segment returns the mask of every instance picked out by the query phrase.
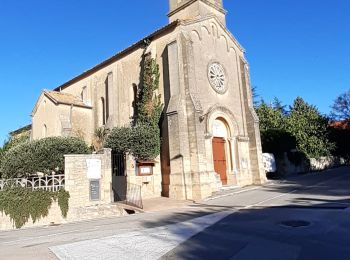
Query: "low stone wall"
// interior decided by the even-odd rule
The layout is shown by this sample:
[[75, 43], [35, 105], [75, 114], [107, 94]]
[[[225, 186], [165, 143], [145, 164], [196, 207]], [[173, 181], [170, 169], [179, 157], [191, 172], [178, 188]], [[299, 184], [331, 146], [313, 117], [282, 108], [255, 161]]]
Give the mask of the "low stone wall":
[[[94, 205], [86, 207], [80, 207], [70, 208], [68, 213], [67, 218], [62, 218], [61, 211], [56, 201], [53, 203], [49, 211], [49, 215], [45, 218], [41, 219], [34, 223], [31, 219], [21, 228], [28, 228], [44, 226], [61, 224], [74, 222], [94, 219], [106, 217], [121, 216], [127, 215], [123, 209], [119, 206], [115, 204], [98, 205]], [[0, 230], [13, 230], [15, 229], [14, 225], [9, 216], [0, 213]]]
[[346, 163], [346, 162], [343, 158], [333, 157], [322, 157], [318, 159], [311, 158], [313, 159], [310, 159], [310, 167], [312, 171], [319, 171], [333, 167], [338, 166], [345, 165]]
[[[87, 220], [105, 217], [118, 216], [126, 215], [122, 207], [112, 203], [114, 202], [112, 187], [111, 160], [111, 150], [105, 149], [102, 153], [98, 154], [80, 155], [69, 155], [65, 156], [65, 190], [69, 192], [70, 196], [69, 203], [69, 211], [66, 219], [62, 217], [60, 207], [54, 201], [49, 211], [49, 215], [43, 219], [38, 220], [35, 224], [31, 219], [23, 228], [42, 226], [53, 224], [60, 224], [78, 221]], [[9, 217], [0, 213], [0, 230], [5, 230], [14, 229], [13, 224]], [[91, 180], [99, 182], [99, 188], [98, 192], [99, 198], [95, 200], [91, 198]]]
[[343, 158], [335, 157], [329, 156], [331, 157], [322, 157], [317, 159], [313, 158], [310, 159], [309, 164], [308, 166], [308, 164], [304, 162], [299, 165], [295, 165], [289, 160], [287, 155], [285, 154], [283, 160], [280, 160], [277, 166], [279, 168], [283, 167], [282, 172], [286, 176], [298, 173], [303, 173], [311, 171], [321, 171], [330, 168], [345, 165], [348, 163]]

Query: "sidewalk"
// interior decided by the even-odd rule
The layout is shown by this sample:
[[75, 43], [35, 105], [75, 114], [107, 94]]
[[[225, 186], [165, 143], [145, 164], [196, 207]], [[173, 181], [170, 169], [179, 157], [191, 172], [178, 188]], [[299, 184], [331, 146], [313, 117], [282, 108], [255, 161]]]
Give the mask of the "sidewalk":
[[200, 203], [212, 200], [223, 197], [231, 196], [237, 194], [254, 190], [261, 188], [263, 186], [247, 186], [243, 187], [233, 186], [223, 186], [218, 192], [214, 193], [211, 197], [201, 200], [197, 201], [183, 200], [179, 200], [163, 197], [151, 199], [145, 199], [143, 202], [143, 212], [155, 212], [173, 209], [178, 209], [186, 207], [196, 206]]
[[163, 197], [159, 197], [161, 198], [147, 199], [143, 200], [143, 211], [146, 212], [153, 212], [162, 211], [170, 209], [182, 208], [188, 206], [193, 205], [193, 201], [179, 200]]

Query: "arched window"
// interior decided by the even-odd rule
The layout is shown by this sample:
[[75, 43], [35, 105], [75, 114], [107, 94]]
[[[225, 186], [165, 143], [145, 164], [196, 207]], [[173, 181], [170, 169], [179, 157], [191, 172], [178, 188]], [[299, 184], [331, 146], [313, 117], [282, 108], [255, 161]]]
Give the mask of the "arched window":
[[100, 125], [104, 126], [106, 123], [106, 119], [105, 114], [106, 116], [105, 107], [105, 100], [102, 96], [101, 98], [100, 105], [101, 112], [100, 117]]
[[81, 95], [81, 99], [83, 103], [86, 103], [87, 101], [87, 88], [85, 85], [82, 89]]
[[113, 82], [113, 73], [111, 72], [109, 73], [108, 74], [105, 83], [105, 117], [105, 121], [107, 122], [109, 118], [110, 114], [110, 102], [109, 95], [110, 97], [110, 92]]
[[46, 124], [43, 125], [42, 134], [43, 138], [46, 138], [47, 136], [47, 128]]

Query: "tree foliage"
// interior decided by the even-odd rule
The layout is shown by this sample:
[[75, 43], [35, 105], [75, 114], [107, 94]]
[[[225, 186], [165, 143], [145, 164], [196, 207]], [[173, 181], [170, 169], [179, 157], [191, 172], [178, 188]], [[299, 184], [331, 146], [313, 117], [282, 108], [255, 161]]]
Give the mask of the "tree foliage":
[[332, 106], [331, 117], [335, 120], [346, 120], [350, 121], [350, 90], [348, 90], [348, 91], [344, 93], [337, 97]]
[[158, 126], [155, 126], [142, 124], [138, 125], [134, 128], [133, 135], [133, 141], [131, 149], [131, 153], [132, 153], [134, 157], [140, 160], [152, 160], [156, 158], [160, 153], [160, 148], [161, 144], [160, 137], [160, 131]]
[[333, 148], [333, 144], [328, 141], [327, 136], [328, 119], [320, 114], [316, 107], [308, 104], [302, 98], [298, 97], [295, 100], [287, 117], [286, 124], [286, 131], [292, 134], [296, 138], [297, 142], [297, 146], [298, 150], [306, 154], [310, 158], [318, 158], [322, 156], [330, 155], [330, 153]]
[[347, 160], [348, 161], [350, 161], [350, 148], [349, 150], [350, 144], [350, 129], [348, 128], [339, 128], [332, 126], [328, 128], [328, 134], [329, 140], [333, 143], [335, 143], [335, 148], [332, 154], [336, 156], [341, 157]]
[[[308, 104], [302, 98], [298, 97], [290, 108], [290, 111], [286, 111], [285, 107], [277, 98], [270, 106], [263, 102], [255, 109], [260, 119], [260, 126], [262, 138], [263, 148], [266, 152], [280, 153], [282, 148], [286, 153], [293, 147], [291, 139], [287, 140], [289, 135], [295, 139], [295, 145], [298, 151], [303, 153], [309, 158], [320, 158], [318, 157], [329, 155], [334, 145], [327, 139], [327, 130], [328, 122], [327, 118], [320, 114], [316, 107]], [[287, 141], [289, 145], [285, 145]]]
[[133, 127], [125, 127], [113, 128], [106, 139], [105, 146], [119, 153], [129, 153], [139, 160], [154, 160], [160, 153], [160, 144], [161, 146], [159, 123], [163, 107], [161, 100], [161, 96], [157, 94], [159, 87], [159, 67], [155, 60], [150, 55], [146, 55], [144, 58], [142, 81], [141, 87], [138, 93], [137, 113], [135, 122]]
[[93, 147], [95, 151], [98, 151], [102, 149], [105, 145], [106, 138], [107, 138], [110, 131], [110, 130], [104, 127], [100, 127], [96, 129], [94, 133]]
[[5, 153], [0, 170], [3, 178], [13, 178], [33, 175], [39, 172], [47, 174], [56, 173], [64, 173], [64, 155], [69, 154], [88, 154], [90, 151], [85, 142], [77, 138], [69, 137], [51, 137], [21, 144], [14, 147]]
[[16, 137], [12, 136], [8, 138], [8, 140], [4, 143], [3, 147], [0, 147], [0, 169], [5, 153], [11, 149], [16, 146], [30, 141], [30, 134], [28, 133]]
[[138, 111], [137, 117], [136, 124], [142, 124], [154, 126], [158, 126], [159, 120], [162, 112], [163, 106], [161, 102], [161, 96], [157, 92], [159, 88], [159, 79], [160, 77], [159, 66], [153, 58], [149, 54], [144, 57], [144, 67], [143, 80], [142, 85], [139, 91], [139, 95], [138, 99], [139, 101], [137, 105], [138, 107], [137, 111]]
[[260, 127], [261, 131], [266, 131], [270, 129], [283, 129], [284, 121], [283, 113], [280, 109], [276, 108], [271, 105], [267, 105], [264, 101], [262, 101], [259, 106], [255, 109], [260, 120]]
[[114, 151], [118, 153], [130, 153], [133, 145], [132, 145], [134, 140], [133, 135], [133, 128], [129, 127], [121, 127], [117, 128], [113, 128], [110, 132], [106, 139], [105, 146], [105, 147], [110, 148]]
[[290, 151], [296, 148], [296, 138], [289, 133], [282, 129], [267, 129], [269, 130], [262, 131], [261, 134], [262, 143], [263, 147], [263, 151], [267, 153], [272, 153], [276, 156], [279, 157], [283, 157], [284, 152]]

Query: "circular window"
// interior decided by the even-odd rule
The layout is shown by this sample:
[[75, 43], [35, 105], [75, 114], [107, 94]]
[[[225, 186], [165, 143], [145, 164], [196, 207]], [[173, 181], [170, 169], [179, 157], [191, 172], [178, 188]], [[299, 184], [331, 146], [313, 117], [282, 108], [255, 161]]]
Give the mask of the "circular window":
[[220, 63], [215, 62], [210, 65], [208, 69], [208, 75], [209, 81], [214, 90], [219, 93], [223, 94], [226, 90], [226, 80], [225, 71], [223, 67]]

